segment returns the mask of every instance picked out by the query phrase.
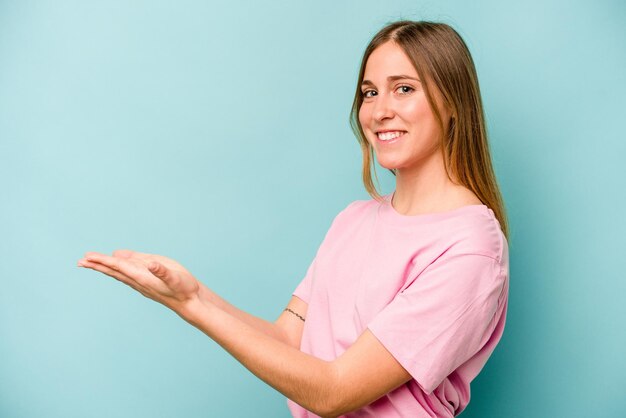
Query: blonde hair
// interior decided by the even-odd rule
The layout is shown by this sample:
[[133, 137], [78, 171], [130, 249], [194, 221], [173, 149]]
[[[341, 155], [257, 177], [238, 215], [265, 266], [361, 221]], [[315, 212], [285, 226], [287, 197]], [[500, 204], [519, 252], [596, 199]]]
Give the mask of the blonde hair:
[[[447, 24], [434, 22], [401, 20], [387, 25], [374, 36], [365, 50], [361, 63], [355, 96], [350, 115], [350, 125], [358, 140], [363, 154], [362, 176], [364, 185], [369, 194], [378, 201], [383, 200], [372, 181], [372, 170], [378, 182], [374, 165], [374, 151], [365, 137], [359, 121], [359, 113], [363, 100], [361, 89], [366, 63], [372, 52], [379, 46], [391, 40], [401, 47], [412, 63], [421, 79], [425, 94], [442, 132], [442, 149], [445, 168], [464, 186], [471, 190], [485, 205], [492, 209], [507, 240], [509, 232], [504, 204], [492, 165], [479, 86], [474, 63], [465, 43], [457, 32]], [[431, 91], [432, 87], [439, 91], [451, 115], [449, 125], [445, 126]], [[395, 170], [389, 170], [395, 175]]]

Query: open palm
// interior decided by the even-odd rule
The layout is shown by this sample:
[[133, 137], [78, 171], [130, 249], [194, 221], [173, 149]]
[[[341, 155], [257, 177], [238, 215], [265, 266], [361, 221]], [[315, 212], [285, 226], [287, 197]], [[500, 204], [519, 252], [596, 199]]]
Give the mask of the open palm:
[[138, 291], [145, 296], [176, 310], [183, 307], [183, 305], [198, 298], [200, 286], [196, 278], [180, 264], [174, 260], [164, 256], [137, 252], [130, 250], [116, 250], [112, 256], [94, 252], [88, 252], [83, 259], [79, 260], [78, 265], [102, 272], [124, 283]]

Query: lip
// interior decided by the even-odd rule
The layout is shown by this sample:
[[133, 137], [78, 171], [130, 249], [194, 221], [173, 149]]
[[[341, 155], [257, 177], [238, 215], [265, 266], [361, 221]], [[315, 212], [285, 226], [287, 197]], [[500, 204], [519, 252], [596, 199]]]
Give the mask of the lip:
[[[389, 129], [391, 130], [386, 130], [376, 131], [376, 142], [382, 145], [390, 145], [395, 143], [402, 139], [407, 133], [406, 131]], [[380, 139], [378, 136], [379, 133], [383, 133], [385, 132], [401, 132], [403, 133], [399, 136], [393, 139], [385, 141]]]
[[406, 133], [407, 132], [401, 129], [383, 129], [385, 130], [381, 130], [375, 131], [376, 134], [390, 132], [394, 132], [399, 131], [397, 132], [402, 132]]

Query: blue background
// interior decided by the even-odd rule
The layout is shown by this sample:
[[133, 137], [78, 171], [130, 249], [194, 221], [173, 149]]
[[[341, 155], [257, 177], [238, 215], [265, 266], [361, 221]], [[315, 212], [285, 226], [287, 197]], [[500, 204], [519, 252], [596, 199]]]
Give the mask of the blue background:
[[[619, 417], [626, 407], [626, 317], [624, 260], [625, 146], [623, 123], [626, 118], [626, 7], [622, 1], [579, 2], [421, 1], [322, 1], [313, 2], [85, 1], [0, 1], [0, 417], [289, 417], [284, 397], [256, 378], [214, 342], [169, 311], [107, 276], [75, 267], [85, 251], [110, 252], [119, 247], [164, 254], [180, 261], [208, 286], [240, 308], [271, 321], [279, 315], [308, 267], [333, 217], [352, 200], [369, 198], [360, 182], [360, 150], [348, 124], [360, 57], [371, 36], [388, 22], [402, 18], [441, 20], [454, 26], [466, 40], [476, 62], [487, 116], [493, 159], [510, 219], [511, 282], [508, 321], [503, 339], [472, 388], [472, 399], [463, 417]], [[393, 176], [378, 168], [383, 193], [393, 191]]]

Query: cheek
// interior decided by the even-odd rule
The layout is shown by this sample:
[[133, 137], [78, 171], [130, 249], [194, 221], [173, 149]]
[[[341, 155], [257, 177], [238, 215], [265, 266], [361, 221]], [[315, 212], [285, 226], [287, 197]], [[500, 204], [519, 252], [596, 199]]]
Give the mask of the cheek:
[[368, 106], [366, 105], [362, 105], [360, 109], [359, 108], [358, 118], [362, 128], [364, 131], [368, 126], [368, 125], [370, 118], [370, 113], [368, 110]]
[[410, 103], [405, 109], [405, 114], [412, 120], [425, 122], [429, 119], [433, 117], [432, 113], [427, 103], [424, 99]]
[[430, 108], [426, 100], [412, 103], [410, 107], [405, 108], [405, 117], [413, 122], [420, 130], [431, 131], [439, 129], [435, 116]]

